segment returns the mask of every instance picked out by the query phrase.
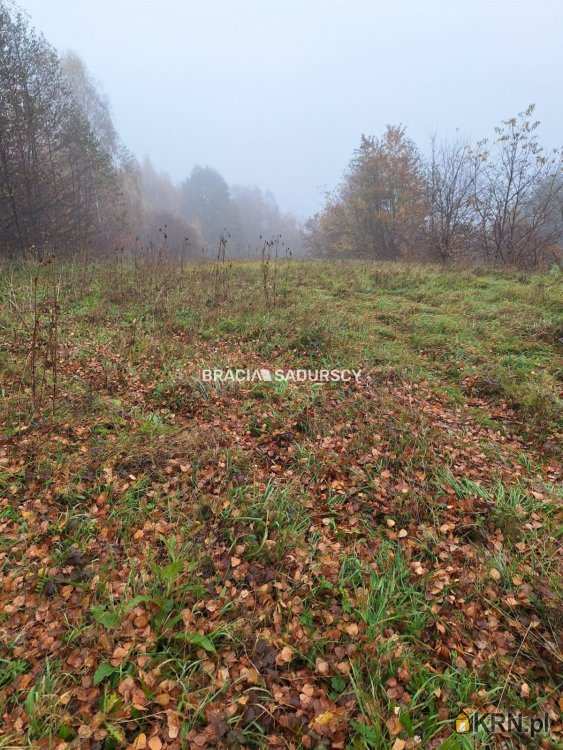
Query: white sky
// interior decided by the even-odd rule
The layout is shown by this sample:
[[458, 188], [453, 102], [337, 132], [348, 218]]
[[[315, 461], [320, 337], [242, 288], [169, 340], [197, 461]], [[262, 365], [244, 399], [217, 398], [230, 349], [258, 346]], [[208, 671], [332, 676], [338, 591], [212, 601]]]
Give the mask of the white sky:
[[304, 217], [321, 207], [323, 193], [337, 184], [363, 132], [378, 135], [387, 123], [403, 123], [422, 148], [434, 131], [452, 136], [456, 129], [474, 138], [490, 134], [494, 124], [535, 102], [545, 145], [554, 146], [563, 143], [563, 0], [217, 0], [19, 0], [35, 24], [58, 49], [78, 52], [111, 100], [114, 119], [125, 143], [139, 158], [149, 154], [157, 166], [181, 181], [196, 163], [215, 166], [230, 183], [255, 184], [273, 191], [281, 206]]

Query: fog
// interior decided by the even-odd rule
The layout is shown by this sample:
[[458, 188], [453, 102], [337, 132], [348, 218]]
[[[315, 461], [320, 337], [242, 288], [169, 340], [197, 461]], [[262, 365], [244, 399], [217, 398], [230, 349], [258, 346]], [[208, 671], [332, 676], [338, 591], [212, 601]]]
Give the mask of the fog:
[[195, 2], [188, 0], [21, 0], [33, 22], [60, 51], [73, 50], [79, 54], [110, 99], [116, 126], [124, 142], [140, 159], [149, 154], [154, 164], [180, 182], [197, 163], [217, 168], [230, 184], [254, 184], [273, 191], [281, 207], [305, 218], [321, 207], [324, 192], [337, 184], [362, 133], [379, 134], [387, 123], [405, 123], [410, 136], [424, 149], [434, 130], [448, 136], [458, 129], [472, 138], [489, 134], [494, 124], [536, 102], [545, 145], [557, 145], [561, 125], [563, 52], [561, 37], [563, 10], [560, 0], [473, 0], [469, 2], [401, 0], [391, 3], [374, 0], [288, 0], [276, 3], [259, 0]]

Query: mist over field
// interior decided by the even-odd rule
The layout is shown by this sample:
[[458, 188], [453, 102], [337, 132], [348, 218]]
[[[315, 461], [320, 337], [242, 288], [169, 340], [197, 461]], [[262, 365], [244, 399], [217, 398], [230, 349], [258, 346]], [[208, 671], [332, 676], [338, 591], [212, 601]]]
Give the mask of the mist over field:
[[562, 20], [560, 0], [296, 2], [141, 0], [0, 0], [0, 750], [465, 750], [561, 748], [561, 585], [563, 278]]
[[[130, 244], [138, 234], [144, 244], [157, 241], [159, 224], [168, 224], [175, 248], [192, 227], [191, 254], [216, 245], [221, 234], [231, 233], [231, 255], [256, 255], [263, 238], [281, 234], [294, 253], [318, 252], [317, 237], [303, 239], [301, 230], [314, 215], [327, 211], [327, 194], [335, 195], [364, 136], [382, 138], [388, 125], [405, 128], [405, 139], [416, 144], [417, 172], [429, 172], [435, 142], [473, 146], [487, 137], [489, 146], [496, 142], [495, 127], [536, 103], [532, 121], [542, 120], [540, 143], [548, 152], [560, 145], [562, 52], [560, 43], [561, 9], [558, 2], [496, 2], [448, 3], [438, 0], [423, 4], [406, 0], [391, 5], [360, 1], [351, 3], [291, 2], [273, 6], [251, 0], [235, 6], [220, 2], [200, 4], [167, 0], [157, 9], [150, 3], [131, 0], [71, 3], [66, 0], [28, 0], [20, 7], [60, 54], [92, 128], [112, 129], [114, 166], [128, 170], [121, 182], [131, 231], [126, 239], [115, 232], [104, 244]], [[362, 237], [365, 255], [386, 255], [373, 248], [374, 236]], [[359, 253], [349, 239], [339, 243], [338, 255]], [[191, 199], [188, 182], [196, 169], [195, 198]], [[144, 193], [142, 218], [134, 191]], [[427, 217], [429, 195], [420, 211]]]
[[558, 92], [562, 85], [561, 8], [558, 0], [531, 3], [511, 0], [463, 2], [401, 0], [395, 4], [369, 1], [264, 3], [258, 1], [201, 3], [165, 0], [159, 4], [130, 0], [71, 3], [67, 0], [28, 0], [22, 4], [40, 29], [60, 51], [73, 50], [80, 54], [109, 97], [116, 124], [125, 142], [140, 159], [147, 155], [176, 181], [182, 181], [196, 163], [215, 166], [230, 183], [255, 185], [272, 190], [282, 208], [304, 220], [322, 206], [325, 191], [337, 184], [361, 133], [379, 134], [387, 123], [404, 123], [425, 152], [432, 133], [452, 136], [458, 131], [475, 140], [490, 133], [492, 125], [536, 102], [547, 146], [560, 145], [562, 106]]

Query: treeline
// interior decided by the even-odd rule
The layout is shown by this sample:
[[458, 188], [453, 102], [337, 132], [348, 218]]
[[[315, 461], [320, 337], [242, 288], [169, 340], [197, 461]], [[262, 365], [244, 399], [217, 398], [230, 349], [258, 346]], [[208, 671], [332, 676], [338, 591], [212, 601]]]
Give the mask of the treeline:
[[180, 187], [154, 169], [148, 160], [140, 165], [121, 142], [112, 120], [108, 104], [77, 54], [62, 56], [33, 28], [25, 14], [10, 0], [0, 0], [0, 257], [26, 254], [74, 254], [82, 251], [105, 253], [121, 249], [141, 251], [153, 248], [187, 256], [213, 255], [221, 236], [228, 241], [230, 255], [255, 255], [263, 242], [275, 236], [288, 252], [300, 252], [302, 235], [295, 219], [280, 212], [273, 197], [257, 188], [229, 187], [219, 173], [209, 167], [197, 167]]
[[120, 141], [107, 102], [77, 54], [58, 55], [11, 0], [0, 0], [0, 256], [59, 253], [162, 250], [188, 257], [211, 257], [227, 243], [230, 257], [253, 257], [273, 239], [277, 253], [299, 255], [304, 247], [314, 256], [341, 258], [404, 259], [483, 262], [531, 267], [561, 259], [563, 240], [563, 205], [562, 150], [545, 151], [540, 142], [533, 107], [496, 127], [492, 138], [473, 143], [434, 140], [424, 155], [401, 126], [388, 126], [382, 137], [363, 136], [341, 185], [327, 199], [323, 210], [307, 223], [304, 236], [295, 217], [281, 212], [271, 194], [254, 187], [230, 186], [214, 168], [197, 166], [180, 185], [154, 168], [148, 159], [140, 164]]
[[530, 108], [496, 127], [493, 138], [474, 144], [433, 140], [425, 158], [402, 126], [388, 126], [381, 138], [363, 136], [340, 187], [327, 197], [325, 207], [306, 225], [306, 245], [314, 256], [479, 262], [531, 267], [560, 260], [563, 241], [563, 203], [562, 150], [545, 151], [538, 139], [539, 122], [533, 119], [534, 107]]
[[3, 253], [22, 252], [34, 246], [55, 245], [62, 248], [75, 247], [87, 242], [103, 242], [107, 234], [114, 231], [120, 220], [119, 204], [113, 199], [118, 192], [119, 157], [104, 146], [91, 127], [86, 114], [73, 94], [60, 59], [52, 48], [30, 27], [22, 13], [1, 2], [0, 7], [0, 247]]

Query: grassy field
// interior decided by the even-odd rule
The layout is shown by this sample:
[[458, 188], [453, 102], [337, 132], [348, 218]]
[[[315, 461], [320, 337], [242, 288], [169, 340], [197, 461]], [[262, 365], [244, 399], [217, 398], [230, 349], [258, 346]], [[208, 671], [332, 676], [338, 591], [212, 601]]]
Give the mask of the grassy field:
[[[389, 265], [301, 262], [174, 265], [127, 263], [3, 266], [0, 281], [0, 747], [160, 748], [417, 748], [532, 747], [561, 748], [560, 690], [560, 480], [563, 278], [558, 269], [538, 276]], [[203, 383], [202, 368], [361, 368], [358, 383]], [[549, 716], [550, 729], [531, 738], [510, 733], [502, 739], [456, 733], [454, 719], [463, 709], [467, 714], [497, 711]]]

